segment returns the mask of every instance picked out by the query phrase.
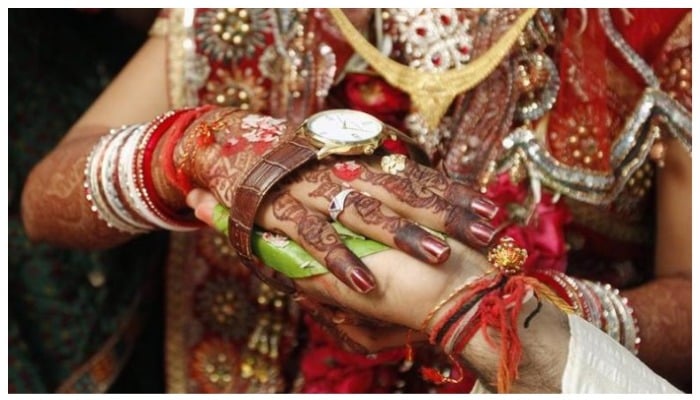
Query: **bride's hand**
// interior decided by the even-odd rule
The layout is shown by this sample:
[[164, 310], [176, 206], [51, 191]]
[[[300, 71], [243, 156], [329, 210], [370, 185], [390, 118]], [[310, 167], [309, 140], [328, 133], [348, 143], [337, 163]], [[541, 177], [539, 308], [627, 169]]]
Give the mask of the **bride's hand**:
[[[421, 228], [418, 224], [443, 232], [475, 248], [481, 248], [489, 244], [496, 231], [488, 222], [498, 210], [491, 202], [463, 185], [448, 180], [436, 170], [421, 166], [402, 156], [332, 157], [302, 168], [266, 196], [256, 215], [256, 224], [266, 230], [283, 233], [302, 247], [344, 283], [363, 294], [375, 288], [375, 279], [360, 259], [345, 246], [330, 222], [334, 218], [356, 233], [401, 250], [428, 264], [442, 264], [449, 256], [450, 248], [442, 237]], [[216, 134], [211, 134], [206, 145], [193, 155], [191, 149], [202, 141], [204, 129], [191, 128], [176, 155], [176, 161], [189, 168], [198, 186], [207, 187], [218, 200], [227, 207], [232, 207], [232, 195], [244, 174], [265, 151], [260, 146], [275, 147], [275, 141], [266, 139], [255, 142], [250, 137], [244, 141], [235, 135], [246, 115], [218, 109], [209, 119], [209, 125], [220, 125]], [[196, 193], [190, 195], [190, 206], [210, 225], [213, 205], [210, 200], [197, 204], [203, 195]], [[265, 135], [270, 135], [275, 124], [267, 121]], [[263, 122], [270, 117], [258, 117]]]

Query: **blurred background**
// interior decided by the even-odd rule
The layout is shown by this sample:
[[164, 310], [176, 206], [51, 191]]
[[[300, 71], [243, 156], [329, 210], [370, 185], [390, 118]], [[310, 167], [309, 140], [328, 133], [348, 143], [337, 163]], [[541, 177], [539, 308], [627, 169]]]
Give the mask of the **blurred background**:
[[[158, 9], [8, 9], [8, 20], [9, 223], [8, 316], [9, 356], [9, 392], [53, 392], [72, 376], [75, 388], [82, 388], [76, 371], [109, 340], [116, 327], [124, 325], [125, 316], [136, 307], [138, 312], [146, 315], [163, 306], [158, 288], [154, 288], [152, 301], [134, 305], [134, 289], [149, 270], [126, 256], [123, 248], [105, 252], [93, 252], [66, 250], [28, 242], [20, 220], [20, 199], [23, 183], [31, 167], [50, 150], [147, 38], [149, 28], [157, 14]], [[163, 392], [163, 376], [151, 374], [162, 369], [162, 345], [156, 345], [151, 348], [135, 348], [130, 358], [114, 363], [125, 367], [104, 371], [112, 383], [109, 392]], [[157, 339], [163, 334], [161, 318], [146, 318], [147, 324], [141, 327], [138, 334]], [[140, 247], [160, 238], [147, 237], [132, 246]], [[87, 382], [82, 387], [87, 392], [100, 388], [87, 387]]]

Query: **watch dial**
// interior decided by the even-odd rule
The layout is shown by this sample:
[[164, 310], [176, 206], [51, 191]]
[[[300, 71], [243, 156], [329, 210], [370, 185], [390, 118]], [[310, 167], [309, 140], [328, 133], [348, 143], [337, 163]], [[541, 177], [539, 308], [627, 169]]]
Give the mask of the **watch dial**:
[[363, 112], [352, 110], [329, 110], [314, 115], [308, 122], [308, 128], [315, 138], [324, 142], [351, 143], [358, 143], [368, 141], [378, 136], [381, 132], [383, 128], [383, 124], [376, 118]]

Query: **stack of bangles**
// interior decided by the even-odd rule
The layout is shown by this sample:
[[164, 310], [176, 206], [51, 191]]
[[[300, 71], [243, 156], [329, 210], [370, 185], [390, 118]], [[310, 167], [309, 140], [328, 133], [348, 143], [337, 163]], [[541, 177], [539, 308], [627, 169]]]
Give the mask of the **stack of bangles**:
[[641, 341], [638, 324], [632, 308], [628, 303], [628, 299], [621, 295], [618, 289], [614, 288], [609, 284], [571, 277], [557, 271], [549, 270], [530, 274], [550, 287], [571, 306], [574, 312], [606, 333], [636, 355], [638, 352]]
[[[174, 147], [176, 140], [180, 138], [190, 122], [211, 108], [208, 106], [168, 112], [156, 118], [150, 123], [125, 126], [112, 130], [98, 141], [87, 158], [84, 172], [85, 178], [84, 185], [86, 198], [90, 203], [92, 211], [110, 227], [129, 234], [144, 233], [158, 228], [176, 231], [186, 231], [200, 228], [203, 224], [194, 218], [191, 212], [185, 215], [169, 208], [157, 194], [153, 180], [152, 171], [155, 149], [161, 139], [166, 140]], [[170, 150], [169, 165], [164, 166], [165, 170], [174, 168]]]
[[[525, 328], [539, 310], [539, 304], [544, 298], [566, 312], [573, 312], [605, 332], [633, 353], [637, 354], [640, 342], [639, 329], [633, 310], [619, 291], [606, 284], [571, 277], [555, 270], [539, 271], [525, 275], [520, 269], [528, 255], [526, 251], [514, 245], [513, 239], [505, 237], [489, 252], [488, 259], [494, 268], [482, 276], [471, 278], [438, 303], [422, 322], [421, 330], [426, 331], [430, 323], [434, 323], [428, 333], [430, 342], [440, 346], [453, 361], [461, 376], [461, 368], [455, 360], [467, 345], [472, 337], [480, 330], [488, 335], [485, 329], [490, 328], [498, 332], [498, 340], [486, 340], [492, 344], [501, 343], [500, 365], [497, 386], [499, 392], [508, 392], [510, 382], [517, 374], [517, 367], [520, 357], [520, 343], [517, 335], [518, 317], [522, 305], [534, 297], [539, 301], [535, 311], [524, 319]], [[437, 383], [457, 381], [462, 378], [446, 377], [426, 367], [423, 371], [424, 377]], [[408, 360], [412, 362], [412, 352], [409, 345]], [[439, 311], [440, 317], [433, 322]]]

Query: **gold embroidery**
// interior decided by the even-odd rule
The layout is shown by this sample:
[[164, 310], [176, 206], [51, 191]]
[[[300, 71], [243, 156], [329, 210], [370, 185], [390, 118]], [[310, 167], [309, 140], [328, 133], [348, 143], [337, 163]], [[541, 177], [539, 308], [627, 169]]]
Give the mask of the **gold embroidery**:
[[169, 31], [167, 47], [168, 95], [171, 108], [180, 108], [185, 106], [183, 92], [185, 91], [184, 72], [184, 51], [183, 44], [185, 35], [185, 31], [183, 25], [184, 9], [172, 9], [169, 14]]
[[193, 24], [195, 13], [195, 9], [174, 9], [170, 11], [169, 19], [168, 52], [167, 57], [168, 67], [168, 95], [171, 108], [179, 108], [197, 106], [199, 102], [197, 91], [205, 82], [209, 76], [210, 69], [208, 59], [204, 56], [197, 54]]

